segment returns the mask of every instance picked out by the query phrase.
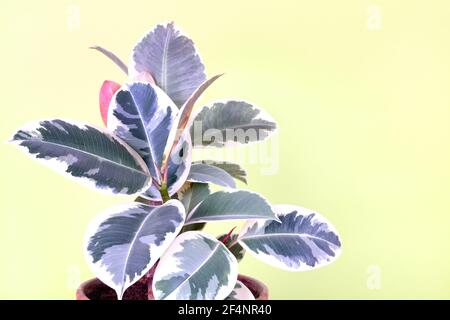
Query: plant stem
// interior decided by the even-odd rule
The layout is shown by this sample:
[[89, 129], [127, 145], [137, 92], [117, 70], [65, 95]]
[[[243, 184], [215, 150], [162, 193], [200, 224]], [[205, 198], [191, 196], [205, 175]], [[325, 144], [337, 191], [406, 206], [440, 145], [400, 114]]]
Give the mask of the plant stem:
[[144, 198], [140, 196], [138, 196], [135, 200], [135, 202], [137, 202], [152, 206], [157, 206], [161, 204], [160, 201], [154, 201]]
[[237, 239], [235, 240], [228, 245], [227, 248], [231, 248], [232, 247], [238, 243]]
[[167, 184], [164, 181], [161, 185], [160, 192], [162, 198], [163, 204], [171, 199], [168, 192]]

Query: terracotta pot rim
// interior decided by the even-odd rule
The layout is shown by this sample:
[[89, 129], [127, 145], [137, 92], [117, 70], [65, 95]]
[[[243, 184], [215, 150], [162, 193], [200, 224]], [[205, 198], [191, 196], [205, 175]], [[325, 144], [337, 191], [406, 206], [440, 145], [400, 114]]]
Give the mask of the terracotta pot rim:
[[[254, 295], [256, 300], [268, 300], [268, 287], [264, 283], [259, 280], [249, 276], [239, 274], [237, 279], [245, 284], [250, 290]], [[89, 295], [86, 291], [96, 290], [95, 289], [99, 290], [98, 287], [107, 287], [97, 278], [92, 278], [81, 283], [76, 292], [76, 300], [90, 300]], [[151, 286], [149, 286], [148, 294], [149, 300], [153, 300], [153, 295], [151, 291]]]

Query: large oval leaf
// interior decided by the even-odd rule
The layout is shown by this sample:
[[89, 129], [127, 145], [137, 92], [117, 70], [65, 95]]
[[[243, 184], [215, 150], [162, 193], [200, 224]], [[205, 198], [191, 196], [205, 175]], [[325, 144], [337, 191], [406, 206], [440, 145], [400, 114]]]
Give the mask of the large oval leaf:
[[101, 215], [90, 224], [86, 237], [86, 257], [95, 275], [103, 282], [115, 290], [120, 300], [125, 290], [148, 272], [174, 239], [181, 229], [185, 219], [185, 209], [178, 200], [171, 200], [158, 207], [150, 206], [140, 203], [134, 203], [118, 206]]
[[224, 102], [216, 102], [209, 106], [205, 106], [196, 116], [190, 130], [193, 143], [195, 147], [202, 146], [224, 147], [228, 144], [236, 144], [234, 143], [244, 144], [261, 140], [265, 138], [276, 129], [276, 124], [270, 116], [262, 112], [262, 110], [247, 102], [231, 100]]
[[193, 165], [199, 163], [217, 167], [225, 171], [234, 178], [243, 182], [247, 184], [247, 180], [246, 178], [247, 174], [245, 169], [243, 168], [238, 164], [226, 161], [208, 160], [203, 160], [199, 161], [195, 161], [192, 163]]
[[162, 257], [156, 269], [153, 280], [153, 292], [156, 299], [178, 299], [201, 300], [210, 300], [214, 299], [221, 300], [227, 297], [233, 289], [237, 280], [237, 271], [238, 265], [236, 260], [223, 244], [215, 239], [203, 233], [196, 231], [191, 231], [179, 235]]
[[239, 237], [239, 243], [252, 254], [256, 257], [267, 263], [280, 268], [293, 271], [304, 271], [323, 266], [328, 264], [335, 260], [341, 253], [341, 243], [334, 227], [321, 215], [309, 209], [294, 206], [284, 205], [279, 205], [273, 207], [281, 222], [271, 221], [249, 221], [244, 227]]
[[189, 181], [203, 183], [213, 183], [224, 187], [235, 188], [236, 186], [235, 182], [232, 176], [227, 172], [219, 167], [213, 166], [206, 164], [201, 163], [197, 163], [191, 165], [190, 171], [187, 180]]
[[228, 297], [224, 300], [255, 300], [254, 296], [250, 290], [240, 281], [238, 280], [236, 283], [235, 287]]
[[191, 39], [181, 33], [172, 22], [165, 25], [158, 25], [144, 36], [142, 40], [135, 46], [130, 63], [129, 72], [130, 76], [143, 71], [151, 73], [155, 80], [158, 86], [168, 94], [177, 106], [181, 107], [194, 91], [206, 78], [204, 71], [204, 67]]
[[210, 195], [188, 216], [187, 223], [208, 222], [212, 221], [227, 220], [267, 219], [277, 219], [277, 218], [270, 205], [262, 196], [256, 193], [242, 190], [221, 190]]
[[116, 94], [109, 108], [108, 121], [108, 129], [124, 140], [140, 154], [149, 168], [151, 175], [157, 183], [161, 182], [159, 169], [161, 165], [162, 157], [169, 133], [178, 110], [168, 96], [160, 89], [156, 86], [149, 83], [139, 82], [132, 82], [124, 85]]
[[138, 193], [147, 188], [151, 182], [150, 174], [145, 164], [136, 152], [119, 139], [103, 130], [88, 125], [56, 119], [29, 124], [16, 132], [11, 141], [25, 148], [27, 152], [50, 167], [96, 189], [116, 194], [133, 194]]

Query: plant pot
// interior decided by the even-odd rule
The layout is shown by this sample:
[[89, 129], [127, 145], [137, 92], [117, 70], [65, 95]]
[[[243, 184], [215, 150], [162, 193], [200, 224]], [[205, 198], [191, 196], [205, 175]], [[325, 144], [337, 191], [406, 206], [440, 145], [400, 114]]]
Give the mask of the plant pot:
[[[76, 295], [76, 300], [116, 300], [117, 298], [115, 291], [104, 284], [96, 278], [94, 278], [81, 284], [77, 290]], [[150, 274], [137, 282], [126, 290], [123, 297], [123, 300], [154, 300], [152, 289], [152, 282], [153, 274]], [[268, 300], [268, 289], [266, 285], [257, 279], [243, 275], [239, 275], [237, 279], [244, 283], [253, 294], [256, 300]]]

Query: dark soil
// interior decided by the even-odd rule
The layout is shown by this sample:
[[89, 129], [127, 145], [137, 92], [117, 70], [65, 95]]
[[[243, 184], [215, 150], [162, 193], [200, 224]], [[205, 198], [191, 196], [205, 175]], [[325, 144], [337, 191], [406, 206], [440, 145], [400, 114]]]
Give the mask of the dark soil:
[[[117, 300], [117, 296], [115, 291], [104, 284], [98, 280], [91, 288], [86, 288], [86, 294], [90, 300]], [[138, 281], [126, 290], [123, 296], [123, 300], [148, 300], [148, 287], [147, 283], [142, 281]]]

